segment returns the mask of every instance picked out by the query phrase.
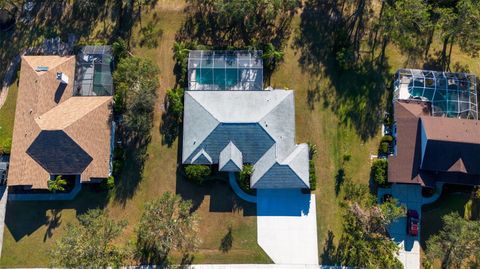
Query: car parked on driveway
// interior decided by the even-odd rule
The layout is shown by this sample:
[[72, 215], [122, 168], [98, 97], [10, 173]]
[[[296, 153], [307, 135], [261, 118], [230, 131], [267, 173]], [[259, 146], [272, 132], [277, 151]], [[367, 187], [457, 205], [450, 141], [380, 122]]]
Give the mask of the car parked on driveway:
[[407, 232], [409, 235], [416, 236], [418, 235], [419, 225], [419, 215], [417, 211], [415, 210], [408, 210], [407, 213]]

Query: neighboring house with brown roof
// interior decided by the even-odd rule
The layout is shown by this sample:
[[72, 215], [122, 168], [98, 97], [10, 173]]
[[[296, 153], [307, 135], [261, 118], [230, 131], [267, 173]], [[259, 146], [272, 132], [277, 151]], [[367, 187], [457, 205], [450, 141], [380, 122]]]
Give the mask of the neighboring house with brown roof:
[[19, 187], [23, 189], [46, 189], [48, 180], [57, 175], [74, 176], [82, 182], [89, 182], [108, 177], [111, 171], [110, 167], [112, 130], [112, 96], [74, 96], [74, 85], [76, 62], [75, 56], [62, 57], [58, 56], [23, 56], [20, 70], [18, 94], [14, 125], [10, 165], [7, 184], [11, 187]]
[[[436, 182], [443, 182], [457, 184], [480, 185], [480, 122], [476, 119], [464, 119], [459, 113], [456, 117], [432, 116], [432, 102], [425, 100], [416, 100], [412, 98], [394, 99], [395, 141], [394, 155], [388, 157], [388, 182], [395, 183], [418, 184], [428, 187], [434, 187]], [[475, 101], [468, 115], [477, 115], [476, 106], [476, 95]], [[459, 94], [466, 94], [464, 91]]]

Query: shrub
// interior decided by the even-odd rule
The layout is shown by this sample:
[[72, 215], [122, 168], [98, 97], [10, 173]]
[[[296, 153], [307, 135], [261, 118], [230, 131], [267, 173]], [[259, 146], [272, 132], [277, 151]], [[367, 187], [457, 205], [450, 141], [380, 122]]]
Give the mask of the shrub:
[[314, 157], [317, 153], [317, 149], [316, 145], [310, 142], [308, 142], [309, 154], [309, 158], [310, 160], [314, 158]]
[[12, 140], [13, 139], [9, 138], [4, 141], [4, 142], [1, 146], [0, 150], [0, 154], [10, 154], [11, 150]]
[[102, 181], [100, 185], [102, 190], [109, 190], [114, 188], [115, 186], [115, 178], [113, 176], [109, 176], [109, 177], [103, 180]]
[[315, 190], [316, 188], [317, 178], [316, 180], [315, 164], [313, 160], [309, 160], [309, 176], [310, 190]]
[[389, 143], [387, 142], [381, 142], [380, 144], [379, 153], [383, 155], [387, 155], [389, 151]]
[[387, 183], [388, 177], [387, 179], [388, 167], [388, 163], [386, 159], [378, 159], [373, 162], [371, 169], [371, 177], [375, 183], [379, 185], [380, 186], [385, 186]]
[[386, 135], [382, 137], [381, 142], [386, 142], [391, 143], [393, 141], [393, 137], [390, 135]]
[[243, 167], [242, 171], [240, 172], [239, 179], [239, 185], [244, 191], [249, 192], [251, 191], [250, 184], [250, 180], [252, 173], [253, 175], [254, 168], [253, 170], [253, 165], [249, 164], [245, 164]]
[[198, 184], [201, 184], [208, 175], [210, 175], [211, 171], [210, 166], [204, 165], [189, 165], [185, 167], [185, 171], [187, 179]]
[[168, 112], [170, 112], [176, 119], [180, 121], [183, 111], [183, 97], [184, 93], [183, 89], [179, 88], [175, 88], [177, 89], [171, 89], [167, 90], [168, 108]]

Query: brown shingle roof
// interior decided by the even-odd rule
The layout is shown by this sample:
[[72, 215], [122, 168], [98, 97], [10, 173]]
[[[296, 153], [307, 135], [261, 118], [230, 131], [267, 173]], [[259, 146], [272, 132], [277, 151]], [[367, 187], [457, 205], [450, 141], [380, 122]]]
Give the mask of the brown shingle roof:
[[388, 178], [390, 182], [405, 183], [423, 184], [421, 178], [417, 177], [418, 173], [418, 169], [421, 161], [419, 156], [421, 149], [420, 144], [415, 142], [419, 139], [420, 132], [418, 132], [419, 124], [419, 116], [428, 115], [430, 110], [428, 103], [416, 101], [396, 101], [394, 104], [394, 113], [397, 129], [396, 138], [397, 152], [396, 156], [390, 156], [389, 159]]
[[[107, 177], [109, 173], [110, 141], [111, 129], [110, 125], [111, 109], [111, 97], [73, 97], [73, 84], [75, 65], [75, 56], [66, 57], [54, 56], [22, 56], [19, 85], [15, 117], [8, 183], [9, 186], [20, 185], [32, 186], [32, 188], [47, 188], [47, 181], [50, 177], [49, 173], [26, 153], [32, 143], [42, 130], [62, 130], [93, 158], [92, 161], [81, 175], [82, 181], [89, 181], [91, 177]], [[56, 72], [62, 72], [69, 77], [69, 84], [63, 86], [56, 78]], [[37, 66], [48, 66], [48, 71], [36, 72]]]
[[[435, 117], [429, 116], [428, 103], [413, 101], [396, 101], [394, 105], [397, 130], [396, 143], [397, 147], [396, 156], [390, 156], [388, 174], [390, 182], [403, 183], [412, 183], [424, 185], [431, 185], [436, 181], [466, 184], [466, 183], [475, 184], [480, 182], [480, 138], [480, 126], [478, 121], [452, 118]], [[422, 127], [425, 132], [424, 150], [422, 159]]]

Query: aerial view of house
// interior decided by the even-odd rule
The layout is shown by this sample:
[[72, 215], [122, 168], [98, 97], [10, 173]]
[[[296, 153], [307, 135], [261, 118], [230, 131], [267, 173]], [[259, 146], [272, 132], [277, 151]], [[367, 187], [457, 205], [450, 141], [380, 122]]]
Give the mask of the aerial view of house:
[[447, 269], [480, 268], [480, 126], [478, 105], [480, 64], [480, 0], [417, 1], [413, 0], [189, 0], [148, 1], [84, 0], [0, 0], [0, 268], [123, 268], [260, 269], [264, 268], [297, 269], [367, 268], [372, 269]]
[[[82, 182], [97, 182], [108, 177], [111, 173], [111, 143], [112, 129], [111, 118], [112, 94], [110, 81], [110, 88], [96, 77], [105, 76], [94, 72], [97, 66], [91, 58], [105, 54], [93, 51], [94, 47], [85, 47], [81, 53], [77, 69], [80, 74], [75, 73], [77, 60], [75, 56], [23, 56], [20, 69], [17, 102], [11, 154], [8, 177], [8, 186], [13, 190], [44, 189], [49, 188], [47, 182], [57, 176], [63, 176], [72, 179], [74, 184]], [[83, 68], [87, 71], [78, 70]]]

